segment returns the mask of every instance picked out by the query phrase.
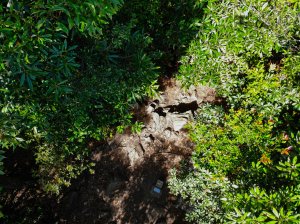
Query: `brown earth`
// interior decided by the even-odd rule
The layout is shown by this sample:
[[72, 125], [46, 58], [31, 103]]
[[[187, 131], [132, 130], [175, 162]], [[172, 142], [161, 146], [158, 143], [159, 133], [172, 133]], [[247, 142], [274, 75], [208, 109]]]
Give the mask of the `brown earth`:
[[[127, 131], [123, 134], [119, 134], [97, 146], [93, 152], [91, 160], [95, 162], [95, 175], [86, 173], [73, 182], [71, 187], [67, 189], [58, 199], [48, 198], [41, 192], [37, 191], [35, 187], [23, 182], [6, 193], [4, 203], [4, 211], [17, 211], [16, 214], [22, 214], [22, 210], [28, 210], [27, 206], [31, 203], [37, 203], [33, 200], [40, 200], [40, 205], [31, 208], [33, 213], [37, 213], [40, 209], [47, 212], [42, 214], [40, 218], [35, 220], [36, 223], [51, 223], [74, 224], [78, 223], [93, 224], [99, 223], [134, 224], [147, 223], [151, 224], [160, 223], [184, 223], [184, 213], [180, 207], [180, 201], [168, 191], [167, 182], [169, 177], [168, 173], [170, 169], [179, 167], [181, 162], [188, 161], [193, 149], [193, 143], [189, 140], [187, 132], [184, 127], [188, 122], [193, 120], [195, 111], [202, 102], [211, 102], [215, 100], [215, 92], [211, 89], [203, 87], [191, 87], [184, 92], [178, 82], [171, 79], [164, 83], [164, 92], [155, 100], [150, 101], [142, 105], [136, 105], [134, 109], [136, 119], [144, 123], [140, 134]], [[158, 179], [164, 182], [161, 195], [154, 194], [152, 189]], [[25, 220], [25, 224], [31, 222]]]

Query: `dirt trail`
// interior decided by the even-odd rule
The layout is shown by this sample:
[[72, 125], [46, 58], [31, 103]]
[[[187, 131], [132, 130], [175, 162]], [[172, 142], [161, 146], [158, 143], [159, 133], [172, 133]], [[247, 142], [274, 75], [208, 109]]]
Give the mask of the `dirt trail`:
[[[111, 139], [97, 147], [93, 152], [91, 160], [95, 162], [95, 175], [84, 174], [72, 183], [71, 187], [63, 194], [59, 201], [50, 203], [52, 214], [56, 223], [69, 224], [104, 224], [108, 223], [125, 224], [142, 224], [183, 223], [183, 213], [178, 206], [178, 199], [171, 195], [167, 189], [168, 171], [175, 167], [179, 167], [181, 161], [189, 159], [194, 145], [189, 139], [184, 125], [193, 120], [195, 110], [204, 102], [211, 102], [215, 100], [215, 93], [211, 88], [191, 86], [187, 91], [183, 91], [179, 82], [169, 79], [163, 83], [164, 91], [157, 99], [150, 101], [144, 105], [137, 105], [134, 111], [137, 120], [144, 124], [140, 134], [135, 134], [128, 132], [116, 135]], [[158, 179], [164, 182], [160, 196], [153, 194], [152, 189]], [[53, 223], [53, 220], [48, 220], [47, 223]], [[26, 199], [26, 193], [24, 195], [22, 200]]]
[[[158, 98], [144, 105], [135, 107], [135, 113], [138, 120], [143, 122], [144, 126], [140, 134], [127, 133], [123, 134], [118, 134], [104, 146], [100, 147], [93, 153], [92, 160], [96, 162], [95, 174], [87, 176], [84, 180], [77, 184], [78, 188], [73, 190], [62, 199], [59, 217], [61, 223], [115, 223], [119, 224], [128, 223], [136, 224], [172, 223], [183, 223], [183, 213], [177, 206], [177, 199], [169, 193], [166, 184], [168, 177], [168, 172], [171, 168], [178, 167], [181, 161], [189, 159], [193, 146], [183, 126], [193, 119], [193, 114], [201, 103], [215, 101], [215, 95], [213, 89], [192, 86], [187, 92], [182, 90], [179, 83], [171, 79], [165, 85], [165, 90]], [[161, 197], [156, 197], [150, 192], [158, 179], [164, 181]]]

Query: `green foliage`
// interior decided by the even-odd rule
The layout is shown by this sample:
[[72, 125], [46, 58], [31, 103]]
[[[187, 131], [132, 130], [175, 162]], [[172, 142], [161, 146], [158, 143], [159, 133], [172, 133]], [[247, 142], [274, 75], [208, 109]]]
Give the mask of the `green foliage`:
[[[215, 115], [217, 110], [220, 114], [225, 114], [214, 107], [206, 108], [200, 114], [205, 113], [206, 120], [203, 115], [199, 117], [197, 123], [191, 126], [191, 138], [197, 144], [193, 157], [193, 166], [195, 170], [184, 177], [173, 173], [169, 185], [173, 193], [182, 195], [189, 203], [191, 209], [187, 216], [188, 220], [203, 223], [227, 222], [238, 223], [261, 223], [265, 221], [275, 221], [279, 223], [297, 223], [300, 207], [299, 200], [300, 196], [299, 188], [300, 184], [299, 179], [300, 165], [298, 161], [299, 153], [299, 133], [289, 135], [277, 126], [278, 119], [266, 119], [252, 111], [241, 110], [237, 111], [232, 110], [226, 113], [220, 123], [210, 119], [210, 114]], [[211, 194], [219, 196], [206, 198], [198, 192], [204, 192], [204, 186], [211, 190]], [[218, 199], [218, 213], [209, 207], [215, 204]], [[222, 179], [219, 189], [214, 189], [215, 181]], [[208, 179], [203, 172], [204, 168], [210, 174]], [[202, 186], [194, 184], [206, 180]], [[274, 216], [275, 209], [280, 215]], [[205, 211], [204, 215], [200, 215], [200, 211]]]
[[[199, 34], [199, 38], [192, 42], [187, 56], [182, 58], [183, 66], [180, 67], [181, 79], [187, 84], [199, 82], [203, 84], [208, 84], [217, 88], [218, 94], [226, 98], [228, 102], [231, 106], [238, 106], [243, 102], [243, 107], [248, 107], [255, 106], [266, 111], [277, 113], [283, 105], [288, 103], [295, 104], [299, 97], [296, 84], [298, 78], [292, 80], [288, 74], [291, 71], [294, 76], [299, 72], [297, 64], [299, 48], [297, 44], [299, 40], [299, 28], [298, 13], [299, 5], [290, 3], [284, 0], [268, 2], [262, 1], [248, 1], [221, 1], [219, 4], [214, 1], [209, 1], [207, 8], [206, 16], [203, 22], [198, 24], [200, 30]], [[295, 62], [294, 69], [290, 66], [291, 61]], [[286, 95], [286, 99], [281, 98], [282, 94]]]
[[140, 134], [142, 130], [143, 126], [143, 123], [141, 122], [136, 122], [132, 125], [131, 130], [134, 134], [135, 133]]
[[[187, 179], [173, 175], [171, 181], [171, 190], [177, 194], [190, 195], [185, 199], [191, 207], [187, 216], [188, 220], [192, 214], [194, 222], [205, 223], [299, 223], [300, 208], [299, 199], [299, 166], [300, 145], [299, 132], [300, 101], [299, 92], [299, 44], [300, 36], [299, 15], [300, 5], [296, 2], [283, 0], [269, 1], [243, 0], [225, 1], [208, 1], [205, 17], [203, 22], [196, 24], [199, 28], [198, 38], [192, 42], [187, 55], [181, 59], [183, 64], [180, 68], [180, 78], [186, 85], [199, 83], [214, 86], [219, 96], [224, 99], [224, 104], [220, 106], [204, 106], [198, 111], [197, 122], [190, 125], [191, 137], [196, 144], [196, 148], [193, 156], [193, 167], [196, 171]], [[204, 199], [199, 193], [203, 187], [196, 187], [192, 184], [205, 178], [205, 174], [197, 175], [204, 169], [210, 172], [207, 186], [213, 185], [215, 177], [223, 177], [229, 180], [217, 189], [212, 188], [212, 194], [222, 192], [219, 196], [219, 211], [214, 215], [214, 211], [209, 209], [215, 202], [215, 198]], [[197, 216], [198, 210], [207, 211], [207, 215], [213, 221], [207, 220], [204, 215]], [[178, 187], [184, 187], [181, 193]], [[199, 196], [199, 201], [193, 199]]]
[[73, 50], [77, 47], [68, 45], [69, 39], [81, 34], [91, 36], [101, 33], [103, 25], [107, 17], [111, 17], [116, 11], [121, 2], [119, 1], [89, 1], [84, 3], [74, 0], [63, 2], [59, 1], [33, 1], [10, 1], [11, 5], [6, 7], [2, 2], [1, 11], [1, 27], [0, 44], [3, 46], [0, 52], [1, 66], [1, 72], [11, 79], [2, 80], [13, 87], [18, 79], [22, 87], [26, 83], [29, 88], [33, 90], [33, 81], [38, 83], [38, 86], [43, 87], [42, 91], [51, 91], [51, 88], [58, 91], [65, 92], [63, 82], [70, 76], [74, 74], [78, 65], [75, 61], [76, 54]]
[[[3, 159], [5, 158], [3, 154], [4, 154], [4, 151], [0, 150], [0, 176], [4, 174], [3, 169], [4, 171], [3, 164]], [[3, 213], [1, 211], [2, 206], [0, 204], [0, 219], [4, 217]], [[0, 194], [2, 190], [2, 189], [1, 185], [0, 188]]]
[[135, 19], [137, 25], [136, 29], [141, 30], [154, 39], [149, 50], [154, 49], [159, 50], [156, 52], [157, 62], [163, 69], [167, 69], [163, 72], [170, 73], [172, 63], [177, 65], [177, 61], [184, 52], [189, 43], [195, 36], [197, 32], [197, 28], [192, 25], [202, 18], [203, 13], [202, 9], [205, 4], [205, 1], [186, 0], [150, 0], [152, 1], [144, 0], [129, 0], [124, 2], [124, 5], [116, 16], [115, 19], [120, 22], [128, 20]]
[[227, 218], [229, 223], [299, 223], [299, 197], [300, 199], [299, 190], [299, 185], [294, 188], [284, 187], [275, 189], [268, 192], [264, 189], [260, 189], [259, 187], [255, 186], [249, 189], [248, 192], [229, 195], [224, 201], [223, 205], [227, 210], [226, 218]]
[[37, 168], [34, 173], [46, 191], [57, 193], [85, 170], [92, 172], [94, 164], [87, 161], [90, 152], [88, 142], [101, 140], [131, 125], [132, 132], [139, 133], [143, 127], [140, 122], [133, 123], [132, 110], [134, 103], [157, 94], [158, 63], [168, 70], [176, 66], [177, 59], [186, 49], [191, 39], [195, 38], [187, 50], [187, 55], [181, 59], [180, 77], [184, 84], [207, 84], [213, 86], [224, 101], [222, 106], [205, 105], [198, 111], [196, 123], [190, 125], [191, 138], [197, 145], [192, 159], [193, 165], [191, 170], [180, 172], [172, 171], [169, 185], [172, 192], [185, 200], [188, 211], [187, 219], [194, 223], [299, 223], [300, 199], [299, 164], [300, 124], [299, 54], [300, 26], [299, 16], [300, 4], [294, 0], [262, 1], [258, 0], [158, 1], [143, 1], [129, 0], [124, 2], [120, 0], [90, 0], [82, 2], [75, 0], [61, 1], [27, 0], [17, 1], [2, 1], [0, 8], [0, 114], [0, 174], [3, 173], [3, 150], [27, 148], [34, 151]]
[[168, 183], [172, 193], [176, 195], [181, 195], [182, 199], [188, 200], [189, 204], [185, 205], [189, 211], [186, 217], [186, 219], [192, 223], [217, 223], [224, 222], [224, 212], [222, 208], [222, 199], [230, 189], [230, 185], [228, 179], [224, 176], [215, 174], [203, 168], [199, 168], [193, 172], [189, 171], [178, 173], [173, 169], [170, 173], [171, 177]]
[[55, 1], [4, 1], [1, 6], [0, 43], [2, 47], [0, 51], [0, 83], [1, 87], [0, 104], [1, 109], [0, 118], [1, 129], [0, 133], [1, 139], [0, 143], [2, 148], [31, 148], [35, 150], [36, 156], [36, 162], [39, 167], [37, 173], [47, 190], [58, 193], [60, 186], [70, 184], [70, 180], [89, 166], [83, 162], [88, 152], [85, 148], [87, 137], [91, 138], [93, 130], [99, 129], [98, 139], [107, 129], [99, 124], [90, 128], [87, 104], [77, 111], [76, 108], [82, 99], [73, 92], [75, 79], [79, 76], [78, 47], [71, 43], [85, 36], [97, 38], [101, 32], [106, 19], [111, 17], [120, 5], [121, 1], [90, 1], [83, 3], [74, 0], [65, 2]]
[[[108, 22], [116, 12], [122, 2], [117, 0], [109, 1], [87, 1], [83, 3], [75, 0], [65, 1], [13, 1], [9, 8], [6, 3], [1, 5], [0, 43], [3, 47], [0, 51], [0, 87], [0, 135], [2, 148], [13, 149], [27, 148], [34, 151], [37, 168], [34, 173], [46, 191], [58, 193], [63, 186], [69, 186], [72, 180], [85, 170], [92, 172], [93, 165], [87, 161], [90, 150], [87, 144], [93, 140], [101, 140], [113, 134], [115, 129], [123, 129], [132, 123], [131, 109], [134, 103], [146, 97], [153, 97], [157, 92], [156, 80], [158, 76], [157, 67], [153, 62], [153, 54], [146, 52], [153, 40], [141, 31], [136, 31], [134, 20], [119, 24], [114, 24], [112, 30]], [[134, 128], [139, 132], [139, 124]]]

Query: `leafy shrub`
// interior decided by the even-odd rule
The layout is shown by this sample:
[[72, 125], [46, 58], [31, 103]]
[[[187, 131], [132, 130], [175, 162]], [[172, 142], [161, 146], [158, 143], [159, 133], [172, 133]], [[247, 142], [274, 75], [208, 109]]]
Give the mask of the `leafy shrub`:
[[158, 0], [147, 1], [135, 0], [129, 0], [124, 2], [124, 4], [114, 19], [119, 22], [128, 21], [132, 19], [136, 20], [136, 29], [142, 31], [154, 39], [149, 48], [149, 52], [155, 49], [156, 55], [156, 61], [166, 73], [170, 73], [172, 66], [176, 65], [179, 58], [184, 52], [190, 42], [195, 36], [197, 32], [197, 28], [192, 25], [201, 19], [203, 12], [202, 8], [204, 7], [206, 1], [184, 0], [166, 0], [162, 1]]
[[[179, 186], [186, 185], [183, 192], [188, 195], [187, 201], [193, 209], [189, 211], [187, 217], [194, 214], [200, 208], [207, 211], [212, 221], [206, 220], [204, 216], [194, 216], [193, 221], [201, 223], [221, 222], [230, 223], [299, 223], [299, 211], [299, 126], [299, 58], [299, 3], [285, 0], [269, 1], [257, 1], [243, 0], [226, 1], [208, 1], [203, 22], [196, 24], [199, 28], [198, 37], [190, 45], [187, 56], [182, 58], [183, 64], [180, 68], [180, 78], [186, 85], [199, 83], [213, 86], [217, 89], [217, 93], [226, 101], [227, 106], [206, 106], [200, 108], [197, 122], [190, 126], [192, 140], [197, 144], [193, 157], [195, 174], [190, 174], [188, 181], [174, 175], [171, 180], [171, 190], [178, 194], [182, 193], [175, 190]], [[206, 202], [193, 184], [203, 177], [197, 174], [202, 169], [208, 170], [210, 174], [208, 186], [214, 183], [214, 176], [221, 176], [228, 179], [228, 183], [220, 186], [224, 193], [220, 196], [219, 211], [214, 217], [214, 212], [209, 210], [209, 206], [215, 203], [214, 198], [209, 198]], [[221, 192], [212, 187], [212, 191]], [[194, 200], [198, 195], [200, 200]], [[218, 217], [218, 221], [212, 219]]]
[[188, 204], [184, 205], [188, 212], [186, 218], [189, 221], [193, 223], [217, 223], [224, 222], [224, 211], [222, 207], [222, 199], [228, 192], [230, 188], [230, 184], [228, 180], [225, 176], [217, 175], [203, 168], [199, 168], [194, 172], [186, 172], [178, 173], [174, 170], [171, 171], [171, 177], [168, 183], [172, 193], [176, 195], [180, 195], [184, 200], [188, 200]]
[[1, 5], [1, 20], [0, 43], [3, 47], [0, 51], [1, 65], [0, 88], [0, 126], [1, 147], [9, 149], [14, 148], [27, 148], [34, 150], [37, 167], [34, 173], [46, 191], [58, 194], [62, 186], [69, 186], [72, 180], [85, 170], [92, 170], [94, 164], [87, 161], [90, 150], [87, 143], [106, 138], [114, 133], [115, 128], [122, 129], [132, 123], [131, 107], [134, 103], [144, 97], [151, 97], [155, 95], [157, 89], [156, 80], [158, 76], [157, 68], [154, 64], [152, 54], [147, 54], [145, 49], [151, 44], [152, 40], [149, 36], [140, 31], [134, 30], [134, 21], [122, 24], [116, 24], [111, 30], [107, 22], [118, 9], [123, 1], [90, 1], [83, 3], [72, 0], [67, 2], [53, 1], [49, 2], [39, 1], [13, 1], [9, 7], [6, 2]]
[[[257, 112], [237, 111], [232, 110], [225, 115], [221, 124], [212, 122], [208, 119], [200, 118], [197, 123], [191, 127], [191, 138], [197, 144], [193, 157], [193, 166], [196, 171], [189, 173], [186, 178], [172, 173], [172, 177], [169, 183], [172, 192], [187, 199], [192, 209], [188, 212], [187, 219], [201, 223], [230, 222], [260, 223], [264, 221], [284, 221], [289, 222], [297, 220], [299, 213], [299, 179], [300, 165], [298, 161], [299, 153], [299, 134], [290, 136], [278, 129], [276, 118], [271, 120], [254, 115]], [[206, 198], [198, 192], [204, 192], [204, 186], [214, 195], [219, 195], [214, 198]], [[213, 187], [216, 180], [220, 180], [219, 177], [223, 177], [218, 190]], [[215, 210], [209, 207], [215, 203], [216, 197], [219, 202]], [[195, 184], [206, 179], [205, 184], [199, 186]], [[208, 179], [203, 172], [204, 168], [210, 174]], [[202, 210], [206, 215], [199, 215]], [[209, 109], [204, 114], [210, 114]], [[218, 208], [218, 212], [214, 211]]]
[[[206, 16], [203, 23], [198, 24], [200, 31], [199, 38], [192, 42], [188, 50], [188, 55], [182, 58], [183, 66], [180, 67], [181, 78], [186, 84], [199, 82], [203, 84], [208, 84], [217, 88], [219, 95], [225, 97], [231, 106], [238, 106], [243, 102], [243, 107], [249, 108], [255, 106], [266, 111], [277, 113], [283, 105], [295, 104], [299, 97], [296, 83], [296, 79], [287, 78], [290, 69], [294, 75], [299, 72], [297, 64], [299, 57], [298, 51], [299, 29], [298, 3], [289, 3], [289, 1], [282, 0], [268, 3], [264, 1], [221, 1], [219, 4], [214, 1], [209, 1], [207, 8]], [[296, 66], [291, 67], [288, 62], [294, 61]], [[286, 95], [283, 99], [282, 95]]]
[[9, 3], [2, 3], [0, 10], [2, 14], [2, 17], [0, 42], [3, 47], [1, 50], [1, 70], [3, 74], [10, 73], [3, 77], [12, 77], [2, 80], [13, 86], [13, 81], [19, 80], [21, 87], [25, 82], [31, 90], [33, 87], [32, 81], [39, 83], [38, 87], [45, 87], [44, 91], [50, 91], [51, 87], [55, 90], [58, 85], [62, 91], [61, 85], [67, 83], [61, 83], [69, 77], [73, 75], [78, 65], [75, 61], [76, 54], [73, 50], [77, 47], [68, 44], [74, 35], [81, 35], [94, 36], [101, 33], [106, 18], [113, 16], [122, 1], [91, 1], [83, 3], [74, 0], [64, 2], [58, 1], [48, 1], [45, 5], [45, 1], [9, 1]]

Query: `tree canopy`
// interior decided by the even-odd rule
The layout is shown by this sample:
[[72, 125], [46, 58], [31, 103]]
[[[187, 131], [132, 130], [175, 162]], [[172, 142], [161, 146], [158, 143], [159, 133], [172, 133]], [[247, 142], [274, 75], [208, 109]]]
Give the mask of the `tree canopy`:
[[133, 110], [134, 104], [155, 97], [159, 91], [159, 78], [178, 72], [175, 76], [187, 87], [199, 84], [214, 87], [221, 102], [202, 105], [196, 112], [194, 121], [188, 125], [191, 139], [196, 145], [189, 167], [171, 171], [172, 178], [168, 182], [171, 192], [182, 197], [188, 207], [186, 218], [193, 223], [300, 223], [300, 163], [299, 159], [300, 78], [300, 3], [296, 0], [276, 0], [272, 1], [250, 0], [163, 0], [126, 0], [68, 0], [64, 1], [52, 0], [5, 0], [0, 5], [0, 175], [4, 175], [7, 150], [25, 150], [35, 158], [33, 174], [46, 192], [59, 195], [62, 188], [70, 186], [72, 181], [86, 170], [92, 173], [95, 164], [89, 161], [91, 142], [99, 142], [128, 128], [139, 130], [141, 124], [134, 119]]

